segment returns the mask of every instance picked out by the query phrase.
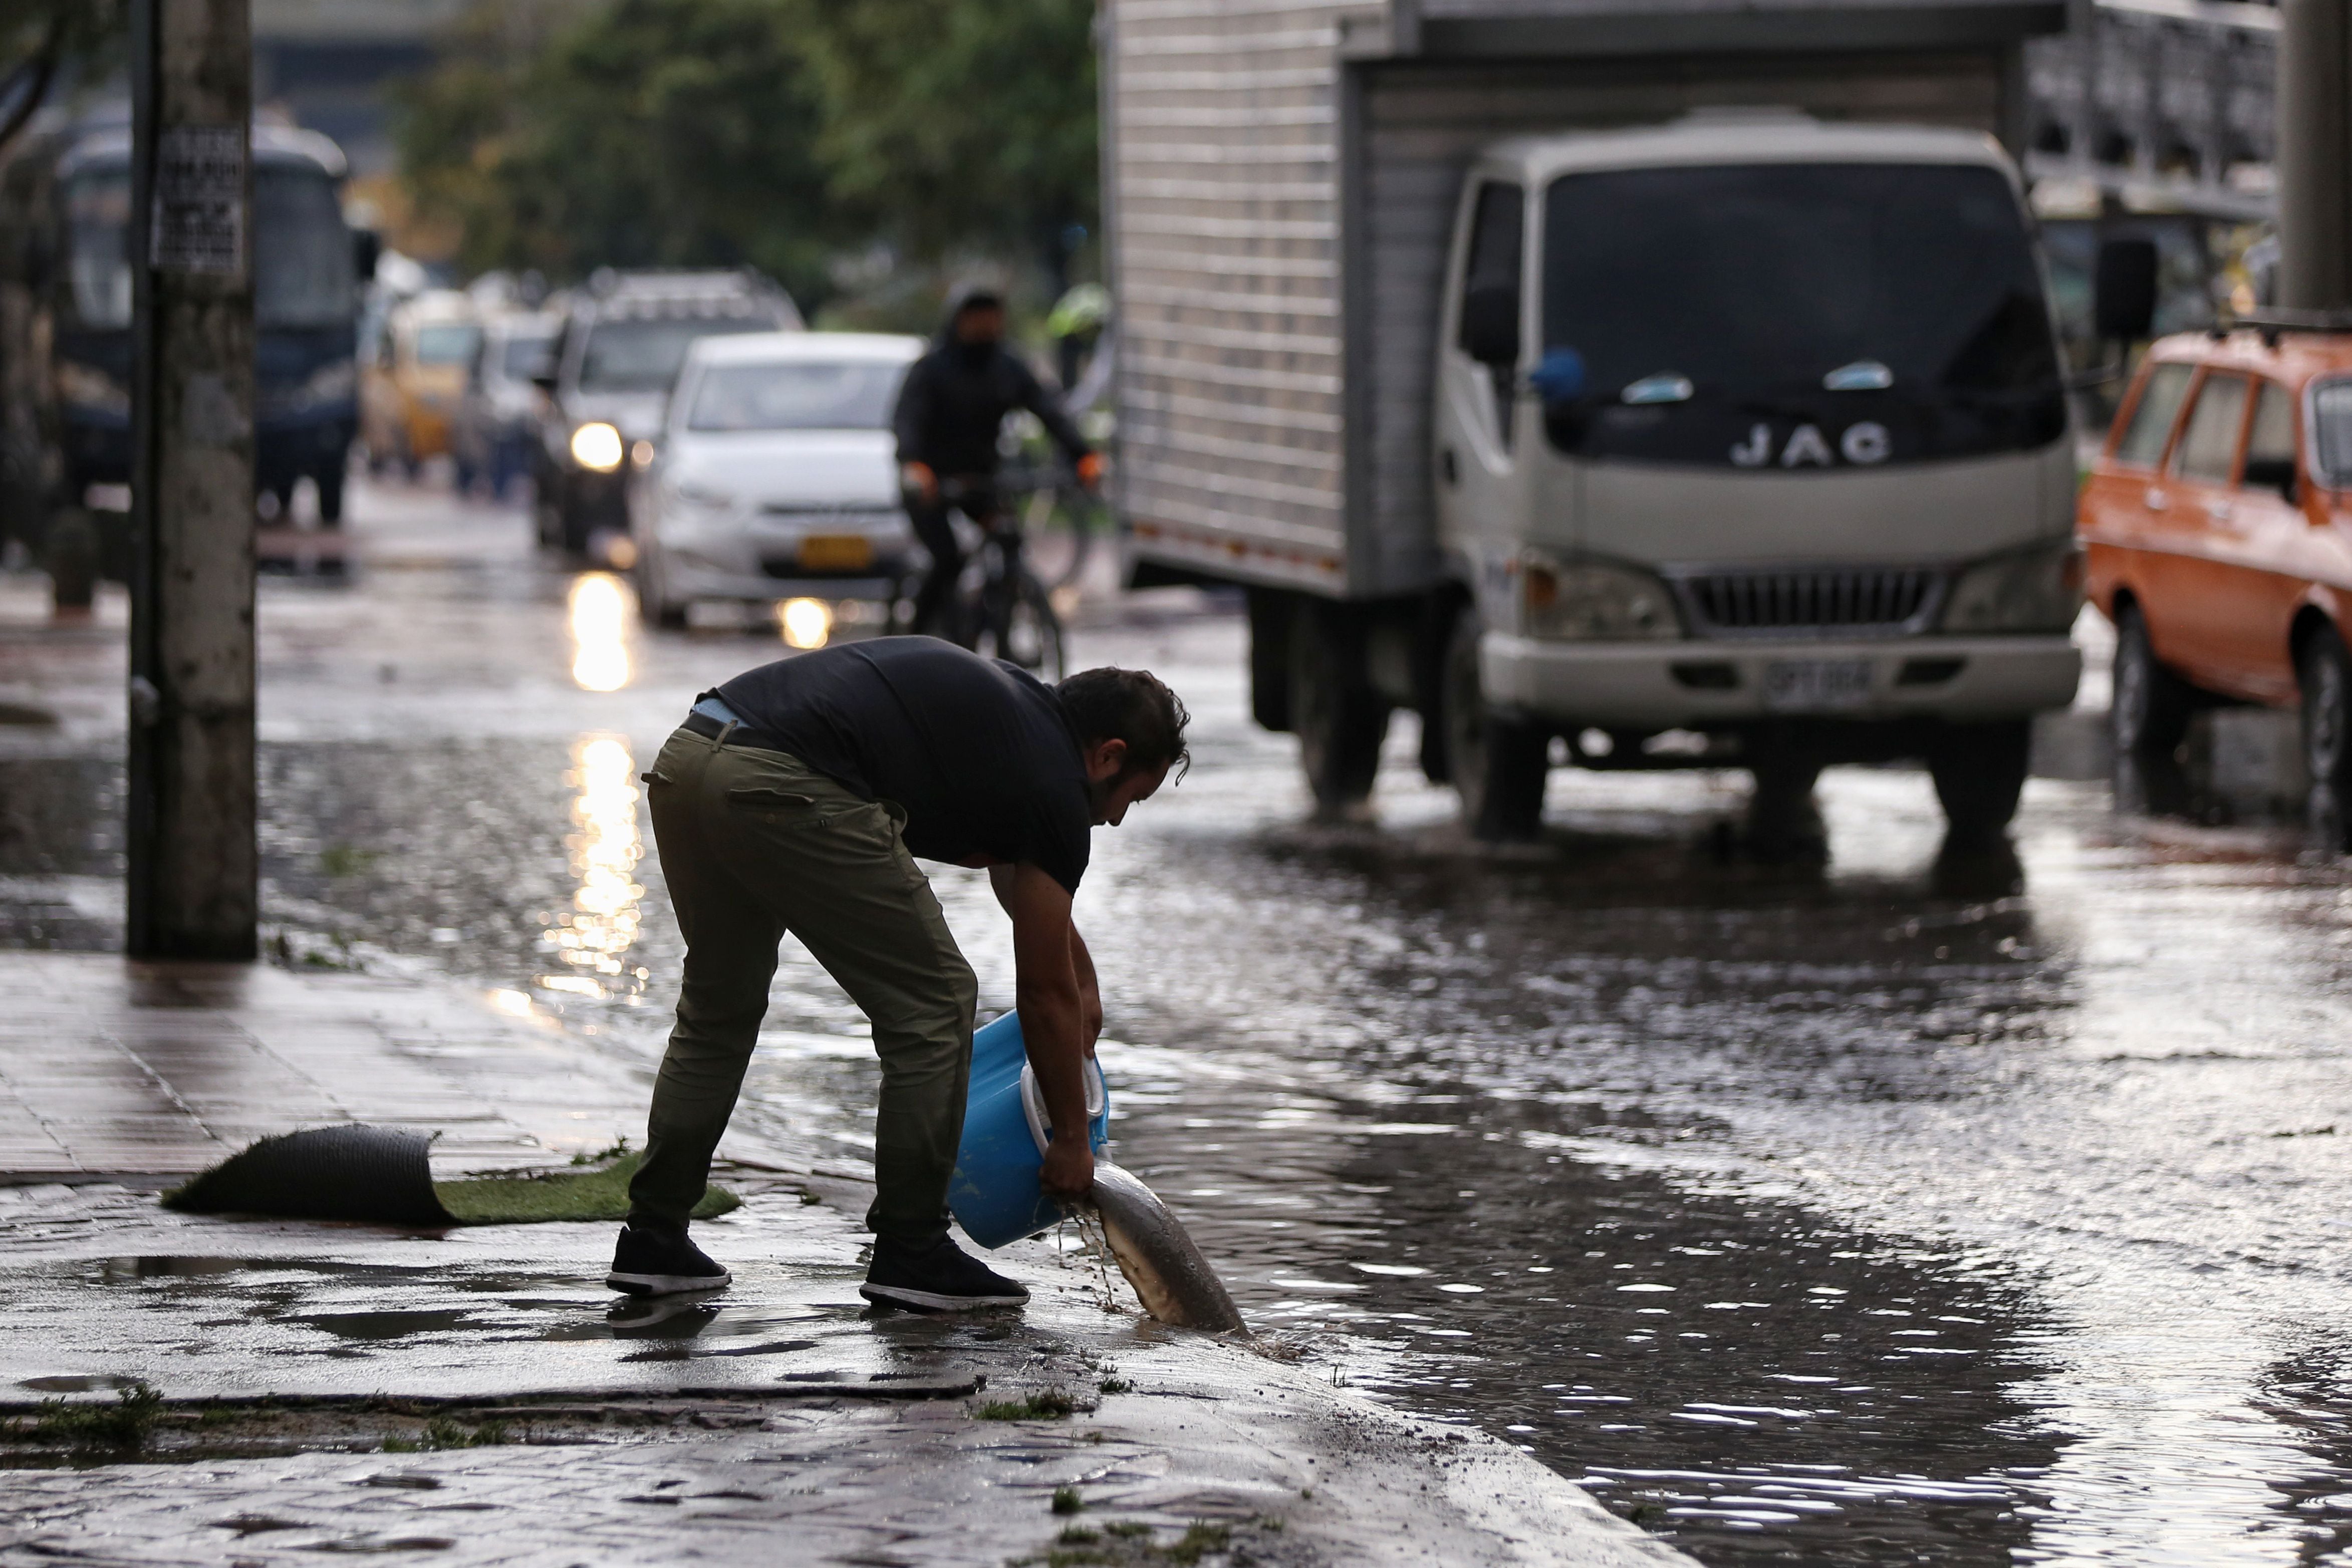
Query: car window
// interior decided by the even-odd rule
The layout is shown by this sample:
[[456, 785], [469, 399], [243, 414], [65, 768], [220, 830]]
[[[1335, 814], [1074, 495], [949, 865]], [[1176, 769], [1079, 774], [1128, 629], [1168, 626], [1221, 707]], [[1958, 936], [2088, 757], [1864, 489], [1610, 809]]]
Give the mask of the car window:
[[2318, 468], [2329, 485], [2339, 488], [2352, 487], [2352, 380], [2336, 380], [2320, 384], [2313, 394], [2314, 436]]
[[706, 432], [805, 429], [881, 429], [888, 426], [905, 365], [892, 363], [803, 361], [761, 364], [718, 365], [706, 369], [695, 389], [688, 428]]
[[2147, 377], [2129, 423], [2115, 451], [2117, 461], [2151, 468], [2160, 459], [2189, 383], [2193, 366], [2179, 363], [2158, 364]]
[[2240, 374], [2209, 374], [2200, 386], [2175, 453], [2173, 470], [2182, 478], [2226, 483], [2232, 477], [2248, 393], [2247, 379]]
[[2245, 459], [2241, 480], [2244, 486], [2265, 489], [2287, 489], [2293, 487], [2297, 456], [2292, 393], [2279, 384], [2266, 380], [2260, 382], [2247, 437]]
[[481, 333], [478, 326], [464, 323], [425, 325], [415, 334], [415, 360], [422, 365], [464, 365], [472, 360], [480, 342]]

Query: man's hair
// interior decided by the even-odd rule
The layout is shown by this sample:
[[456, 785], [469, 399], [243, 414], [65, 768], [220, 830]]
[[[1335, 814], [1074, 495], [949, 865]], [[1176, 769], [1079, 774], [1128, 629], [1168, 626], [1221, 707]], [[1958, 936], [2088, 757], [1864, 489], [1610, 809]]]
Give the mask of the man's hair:
[[1189, 749], [1184, 733], [1190, 716], [1183, 703], [1170, 688], [1149, 672], [1106, 667], [1079, 672], [1062, 680], [1055, 689], [1064, 710], [1082, 743], [1090, 747], [1113, 739], [1125, 742], [1128, 750], [1127, 770], [1172, 768], [1180, 779], [1189, 767]]

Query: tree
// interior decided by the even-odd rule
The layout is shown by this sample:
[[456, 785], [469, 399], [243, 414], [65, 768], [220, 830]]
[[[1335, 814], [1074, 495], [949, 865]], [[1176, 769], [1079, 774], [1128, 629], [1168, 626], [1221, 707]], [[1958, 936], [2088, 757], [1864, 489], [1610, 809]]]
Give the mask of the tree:
[[1092, 0], [800, 0], [807, 7], [804, 40], [824, 112], [818, 149], [834, 196], [918, 256], [935, 257], [958, 247], [1003, 247], [1043, 260], [1057, 273], [1066, 255], [1065, 234], [1074, 226], [1094, 226], [1098, 205], [1097, 100]]
[[488, 0], [469, 10], [439, 68], [403, 91], [398, 132], [404, 164], [420, 214], [456, 218], [464, 228], [460, 261], [468, 268], [535, 267], [555, 277], [575, 277], [598, 266], [757, 266], [804, 298], [824, 288], [824, 262], [838, 240], [814, 153], [817, 111], [793, 24], [794, 8], [780, 0], [618, 0], [582, 16], [528, 0]]
[[0, 153], [37, 113], [58, 78], [87, 72], [120, 50], [125, 21], [122, 0], [12, 0], [0, 16]]
[[433, 71], [404, 90], [399, 134], [404, 172], [420, 215], [459, 222], [465, 267], [536, 267], [554, 277], [575, 277], [600, 265], [759, 265], [809, 302], [827, 289], [826, 258], [880, 240], [917, 262], [982, 252], [1041, 263], [1059, 280], [1074, 227], [1092, 227], [1097, 207], [1093, 0], [475, 0]]

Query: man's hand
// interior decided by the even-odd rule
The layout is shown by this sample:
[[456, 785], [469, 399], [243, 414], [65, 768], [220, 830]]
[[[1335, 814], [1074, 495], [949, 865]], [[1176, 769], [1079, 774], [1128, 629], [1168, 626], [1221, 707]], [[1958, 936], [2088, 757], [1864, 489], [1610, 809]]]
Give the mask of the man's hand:
[[1094, 1181], [1095, 1161], [1087, 1140], [1083, 1136], [1071, 1141], [1056, 1136], [1047, 1146], [1040, 1173], [1040, 1186], [1050, 1195], [1082, 1199], [1089, 1194]]
[[1104, 470], [1103, 459], [1098, 453], [1088, 452], [1078, 458], [1076, 467], [1076, 477], [1083, 487], [1090, 492], [1099, 489]]
[[928, 464], [918, 462], [907, 462], [900, 465], [901, 489], [918, 495], [926, 504], [937, 501], [940, 492], [940, 485], [936, 473]]

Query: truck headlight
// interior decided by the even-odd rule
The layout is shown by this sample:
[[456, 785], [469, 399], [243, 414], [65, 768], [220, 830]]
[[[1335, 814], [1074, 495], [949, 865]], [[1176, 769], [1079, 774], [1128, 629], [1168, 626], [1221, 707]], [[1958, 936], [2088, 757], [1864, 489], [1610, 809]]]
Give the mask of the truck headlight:
[[57, 398], [62, 405], [115, 415], [128, 415], [131, 410], [130, 391], [101, 368], [81, 362], [60, 359], [55, 363], [54, 381]]
[[2016, 632], [2065, 632], [2073, 626], [2084, 602], [2084, 556], [2080, 545], [2072, 539], [1998, 556], [1968, 568], [1958, 576], [1941, 619], [1941, 629], [1949, 633]]
[[1662, 580], [1633, 569], [1592, 563], [1560, 564], [1531, 552], [1520, 561], [1521, 596], [1525, 633], [1533, 637], [1570, 640], [1649, 640], [1679, 638], [1684, 634], [1668, 589]]
[[596, 473], [611, 473], [619, 468], [625, 456], [625, 447], [619, 431], [610, 423], [593, 422], [581, 425], [572, 434], [570, 443], [571, 457], [583, 468]]

